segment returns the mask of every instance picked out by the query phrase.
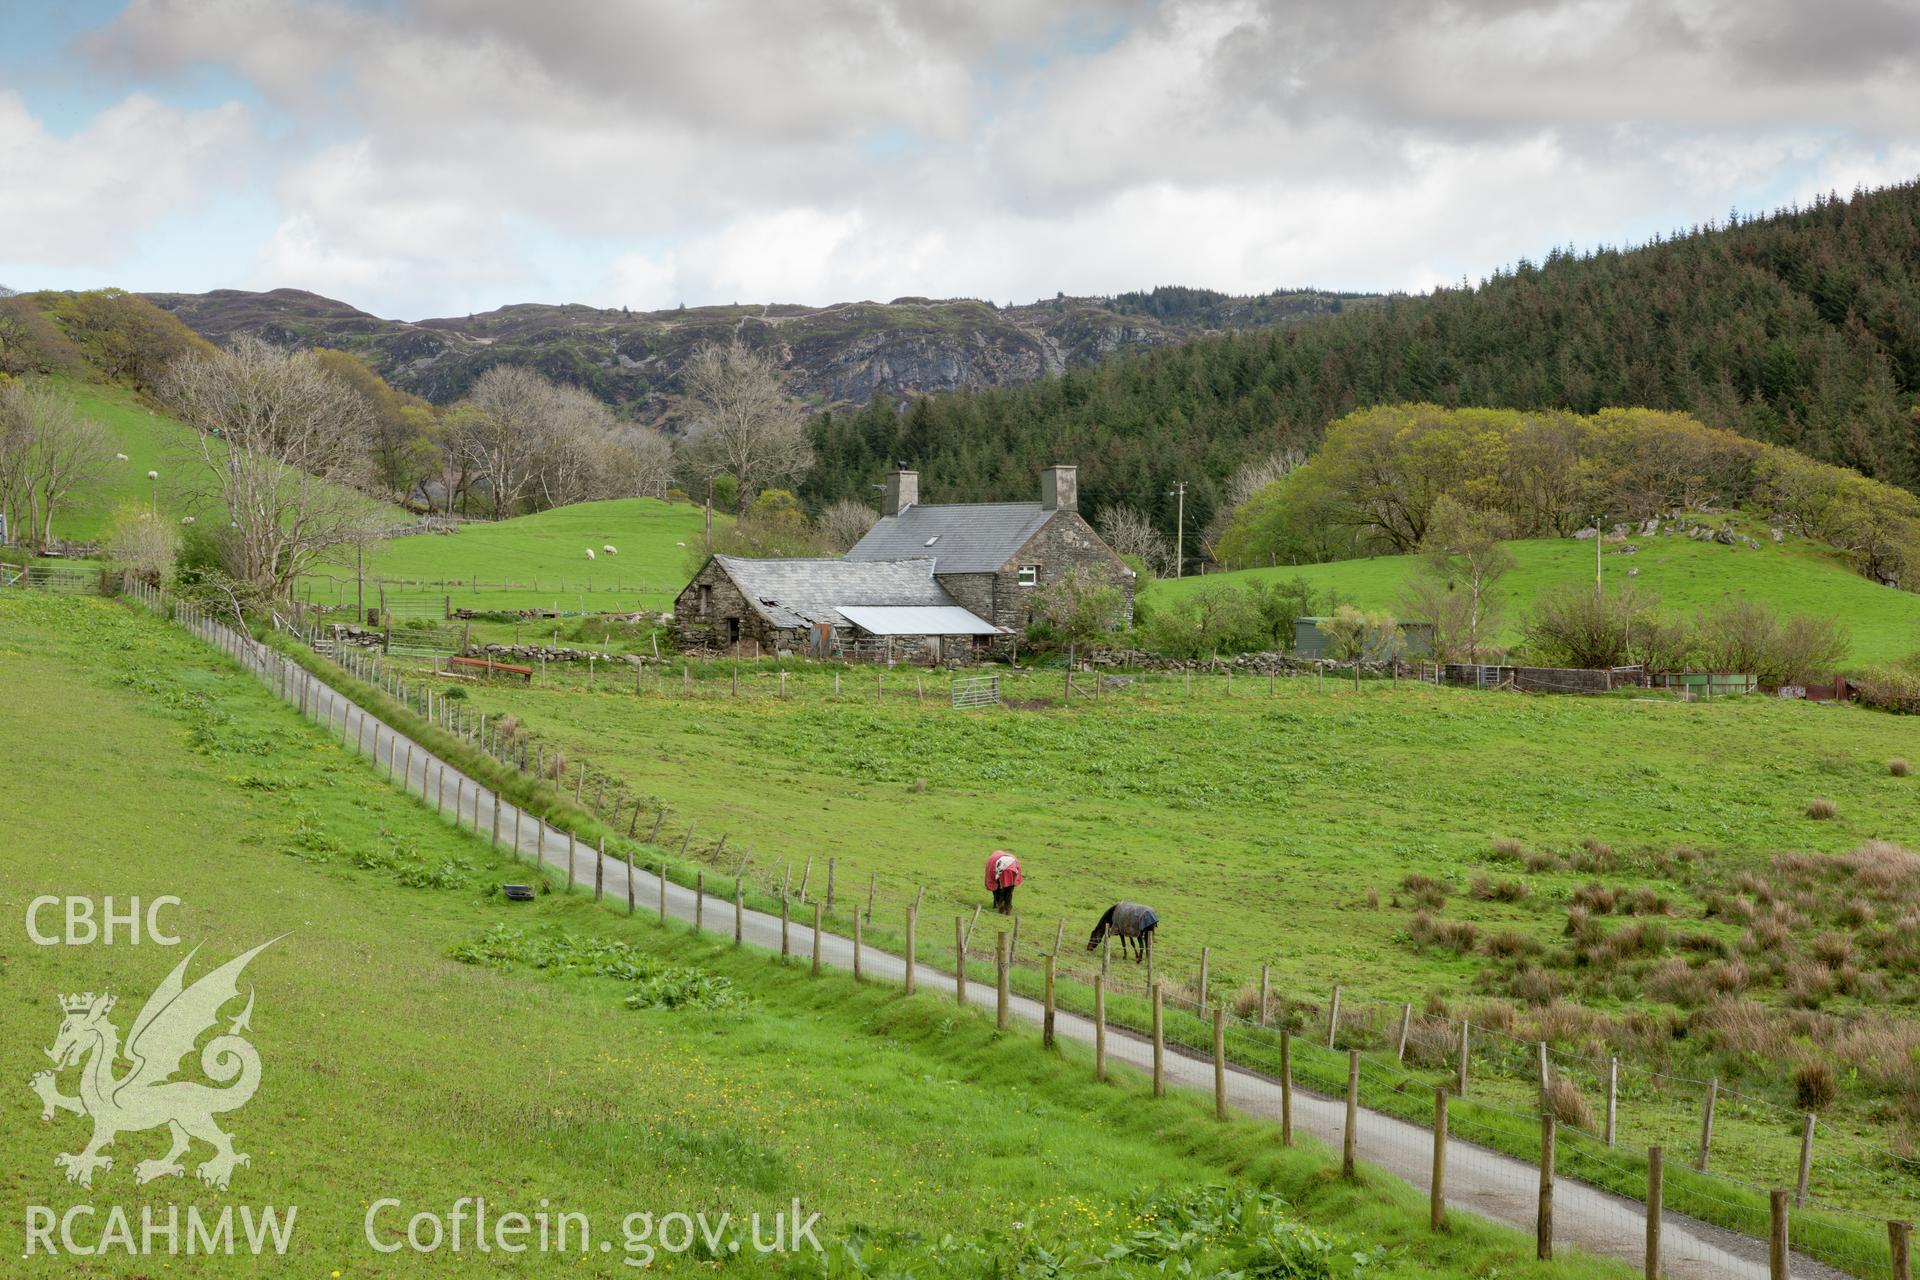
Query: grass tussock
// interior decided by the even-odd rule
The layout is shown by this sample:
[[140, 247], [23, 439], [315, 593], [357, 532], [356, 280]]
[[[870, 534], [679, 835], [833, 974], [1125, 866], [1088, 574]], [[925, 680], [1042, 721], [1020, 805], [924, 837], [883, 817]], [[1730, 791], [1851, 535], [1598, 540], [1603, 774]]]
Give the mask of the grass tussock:
[[1831, 799], [1816, 797], [1808, 802], [1805, 810], [1807, 818], [1815, 820], [1831, 820], [1837, 815], [1837, 807]]
[[1469, 886], [1469, 896], [1478, 901], [1518, 902], [1526, 898], [1530, 892], [1525, 882], [1515, 879], [1496, 880], [1485, 876], [1476, 876]]
[[1895, 777], [1903, 777], [1908, 776], [1910, 769], [1908, 760], [1903, 757], [1895, 757], [1887, 760], [1887, 768], [1890, 774]]
[[1545, 1101], [1547, 1109], [1554, 1117], [1558, 1125], [1593, 1133], [1595, 1126], [1593, 1112], [1577, 1085], [1565, 1076], [1556, 1076], [1550, 1083]]

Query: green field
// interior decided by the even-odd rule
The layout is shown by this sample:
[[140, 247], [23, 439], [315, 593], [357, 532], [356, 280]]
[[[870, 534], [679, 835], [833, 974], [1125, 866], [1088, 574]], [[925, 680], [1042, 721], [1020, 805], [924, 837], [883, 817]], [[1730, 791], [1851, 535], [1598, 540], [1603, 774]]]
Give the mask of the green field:
[[[1097, 701], [1050, 707], [1060, 676], [1009, 677], [1007, 697], [1043, 705], [955, 713], [936, 682], [922, 702], [910, 674], [844, 670], [838, 699], [826, 667], [792, 667], [784, 700], [773, 668], [747, 665], [705, 664], [688, 698], [675, 671], [633, 678], [549, 670], [545, 686], [477, 688], [469, 705], [491, 717], [508, 715], [612, 793], [670, 810], [663, 844], [727, 842], [722, 867], [749, 856], [751, 877], [775, 890], [812, 859], [815, 894], [832, 857], [843, 901], [873, 888], [887, 923], [925, 888], [923, 951], [950, 953], [952, 916], [970, 916], [985, 896], [977, 878], [989, 849], [1018, 851], [1029, 874], [1016, 899], [1029, 963], [1064, 919], [1071, 939], [1121, 897], [1150, 902], [1160, 914], [1159, 973], [1190, 991], [1206, 945], [1211, 998], [1242, 998], [1268, 964], [1277, 994], [1304, 1027], [1323, 1019], [1331, 985], [1343, 983], [1353, 1043], [1381, 1048], [1404, 1001], [1441, 1010], [1418, 1028], [1444, 1078], [1448, 1014], [1494, 1019], [1521, 1038], [1481, 1047], [1507, 1073], [1493, 1094], [1524, 1110], [1530, 1093], [1524, 974], [1537, 965], [1566, 1003], [1541, 1012], [1569, 1074], [1594, 1096], [1593, 1055], [1621, 1052], [1635, 1097], [1630, 1139], [1685, 1149], [1697, 1124], [1698, 1080], [1715, 1073], [1757, 1101], [1722, 1109], [1719, 1165], [1755, 1182], [1777, 1177], [1794, 1159], [1793, 1085], [1782, 1063], [1829, 1052], [1804, 1039], [1758, 1053], [1633, 1031], [1641, 1013], [1684, 1027], [1712, 1001], [1669, 994], [1675, 975], [1704, 986], [1708, 961], [1747, 955], [1751, 1007], [1780, 1009], [1793, 953], [1808, 953], [1838, 927], [1810, 902], [1783, 944], [1746, 954], [1740, 925], [1708, 910], [1751, 875], [1766, 880], [1782, 850], [1838, 855], [1874, 840], [1910, 841], [1916, 779], [1891, 775], [1886, 761], [1913, 749], [1907, 721], [1858, 708], [1742, 698], [1690, 703], [1655, 697], [1560, 698], [1305, 679], [1158, 678]], [[1888, 1062], [1854, 1069], [1825, 1120], [1840, 1143], [1819, 1175], [1837, 1203], [1904, 1210], [1920, 1190], [1887, 1150], [1915, 1119], [1888, 1106], [1910, 1084], [1903, 1047]], [[1661, 937], [1639, 953], [1591, 969], [1568, 948], [1569, 907], [1595, 883], [1659, 896]], [[1840, 1019], [1910, 1006], [1920, 994], [1910, 972], [1891, 962], [1886, 972], [1811, 1000], [1822, 1017]], [[1463, 948], [1422, 937], [1410, 876], [1444, 884], [1438, 919], [1474, 931]], [[1830, 821], [1805, 816], [1815, 796], [1836, 805]], [[1863, 969], [1872, 930], [1858, 932]]]
[[[1920, 650], [1920, 595], [1880, 586], [1851, 571], [1829, 550], [1799, 538], [1772, 545], [1760, 528], [1761, 547], [1729, 546], [1672, 536], [1628, 539], [1639, 551], [1626, 556], [1610, 543], [1603, 560], [1604, 579], [1614, 588], [1630, 579], [1638, 590], [1658, 595], [1663, 608], [1687, 612], [1741, 596], [1771, 604], [1784, 612], [1836, 617], [1851, 630], [1850, 670], [1899, 659]], [[1206, 584], [1303, 578], [1318, 592], [1336, 591], [1341, 600], [1368, 609], [1394, 610], [1420, 562], [1415, 556], [1382, 556], [1359, 560], [1249, 570], [1154, 582], [1145, 594], [1147, 606], [1180, 599]], [[1596, 571], [1592, 541], [1554, 539], [1514, 541], [1515, 567], [1499, 584], [1507, 599], [1505, 640], [1517, 643], [1521, 618], [1543, 591], [1568, 584], [1592, 584]]]
[[[365, 571], [369, 582], [384, 580], [393, 596], [452, 596], [453, 606], [485, 610], [543, 609], [564, 612], [623, 612], [666, 609], [694, 571], [689, 559], [703, 545], [703, 509], [688, 504], [636, 498], [581, 503], [499, 522], [464, 525], [458, 532], [391, 539], [368, 549]], [[350, 561], [303, 581], [300, 592], [320, 604], [355, 603], [354, 570]], [[377, 604], [375, 589], [369, 586], [368, 606]], [[606, 544], [617, 547], [617, 556], [604, 554]], [[729, 519], [716, 515], [716, 528]]]
[[[174, 517], [192, 513], [203, 516], [207, 508], [203, 497], [212, 481], [199, 456], [199, 437], [184, 424], [148, 406], [131, 390], [116, 386], [61, 380], [60, 388], [72, 397], [82, 414], [101, 423], [109, 432], [115, 452], [126, 454], [126, 460], [109, 459], [97, 483], [78, 493], [55, 513], [54, 536], [75, 541], [95, 541], [106, 535], [115, 511], [127, 503], [153, 507]], [[406, 513], [385, 503], [376, 505], [393, 520], [411, 519]], [[148, 478], [149, 470], [160, 473], [157, 482]]]
[[[158, 621], [108, 602], [15, 595], [0, 599], [0, 739], [14, 744], [15, 776], [59, 781], [8, 807], [0, 859], [0, 910], [17, 923], [36, 894], [185, 899], [167, 923], [201, 953], [193, 972], [277, 937], [246, 974], [257, 1000], [249, 1025], [265, 1065], [258, 1098], [225, 1120], [250, 1158], [225, 1197], [186, 1178], [133, 1188], [132, 1164], [163, 1149], [158, 1135], [123, 1136], [90, 1192], [64, 1182], [52, 1159], [85, 1139], [80, 1118], [39, 1122], [37, 1100], [18, 1086], [0, 1148], [15, 1205], [151, 1207], [300, 1206], [286, 1274], [364, 1276], [460, 1271], [475, 1260], [374, 1254], [361, 1235], [368, 1206], [380, 1196], [444, 1215], [459, 1195], [485, 1195], [494, 1208], [582, 1212], [616, 1251], [521, 1257], [516, 1273], [626, 1274], [618, 1225], [628, 1211], [773, 1212], [799, 1198], [837, 1248], [857, 1241], [860, 1261], [836, 1252], [830, 1274], [978, 1274], [991, 1258], [1098, 1258], [1122, 1239], [1139, 1252], [1117, 1268], [1144, 1274], [1167, 1248], [1220, 1265], [1246, 1239], [1211, 1229], [1182, 1244], [1164, 1231], [1218, 1207], [1199, 1188], [1226, 1184], [1271, 1188], [1347, 1250], [1386, 1252], [1370, 1275], [1620, 1275], [1578, 1259], [1540, 1268], [1517, 1236], [1461, 1221], [1445, 1237], [1426, 1236], [1423, 1201], [1377, 1177], [1358, 1187], [1327, 1178], [1324, 1151], [1285, 1152], [1261, 1124], [1215, 1125], [1193, 1098], [1148, 1105], [1137, 1079], [1095, 1087], [1081, 1053], [1045, 1054], [1031, 1035], [995, 1036], [989, 1020], [927, 996], [912, 1000], [636, 921], [558, 893], [512, 908], [494, 891], [514, 870], [407, 798], [232, 667]], [[114, 991], [120, 1027], [184, 952], [153, 945], [34, 947], [16, 925], [0, 935], [0, 966], [18, 1006], [0, 1043], [0, 1072], [18, 1084], [43, 1067], [61, 1017], [57, 992]], [[745, 1007], [632, 1010], [624, 998], [649, 988], [617, 977], [458, 963], [450, 955], [504, 924], [537, 941], [553, 928], [581, 954], [732, 981]], [[87, 1263], [90, 1275], [254, 1275], [262, 1265], [243, 1256], [150, 1261], [113, 1254]], [[76, 1261], [39, 1255], [10, 1274], [72, 1275]], [[0, 1247], [22, 1255], [24, 1214], [8, 1211]]]

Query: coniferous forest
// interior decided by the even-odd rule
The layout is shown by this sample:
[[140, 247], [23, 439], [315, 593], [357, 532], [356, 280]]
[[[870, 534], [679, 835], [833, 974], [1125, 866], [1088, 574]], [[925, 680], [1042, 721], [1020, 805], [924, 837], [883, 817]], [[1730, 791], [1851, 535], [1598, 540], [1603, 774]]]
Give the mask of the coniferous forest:
[[1185, 480], [1187, 529], [1208, 523], [1237, 468], [1274, 450], [1314, 448], [1327, 424], [1361, 405], [1400, 402], [1593, 412], [1612, 405], [1684, 410], [1710, 425], [1792, 448], [1913, 490], [1920, 482], [1920, 181], [1751, 218], [1739, 215], [1629, 249], [1557, 250], [1539, 263], [1524, 260], [1480, 284], [1406, 296], [1281, 330], [1230, 333], [1066, 373], [1022, 387], [922, 397], [903, 410], [880, 399], [857, 412], [822, 413], [812, 423], [819, 460], [803, 496], [816, 508], [842, 496], [869, 502], [880, 472], [900, 462], [921, 470], [923, 498], [933, 502], [1025, 498], [1040, 466], [1061, 460], [1080, 464], [1083, 511], [1122, 501], [1149, 513], [1163, 530], [1174, 526], [1173, 483]]

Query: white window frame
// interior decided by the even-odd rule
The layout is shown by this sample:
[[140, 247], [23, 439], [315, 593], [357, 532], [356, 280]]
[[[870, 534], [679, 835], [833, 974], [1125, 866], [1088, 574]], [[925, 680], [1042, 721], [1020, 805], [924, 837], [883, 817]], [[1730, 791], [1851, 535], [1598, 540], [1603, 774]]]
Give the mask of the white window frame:
[[1018, 579], [1018, 585], [1023, 588], [1036, 587], [1038, 583], [1039, 565], [1020, 565], [1017, 571]]

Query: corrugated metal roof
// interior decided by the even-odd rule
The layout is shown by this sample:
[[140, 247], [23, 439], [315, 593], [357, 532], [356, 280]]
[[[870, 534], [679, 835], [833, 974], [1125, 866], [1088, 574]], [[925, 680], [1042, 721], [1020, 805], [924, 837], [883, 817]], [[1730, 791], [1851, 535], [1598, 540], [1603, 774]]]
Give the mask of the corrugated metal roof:
[[756, 610], [780, 628], [804, 627], [823, 622], [838, 626], [847, 621], [838, 611], [838, 605], [959, 607], [932, 576], [935, 561], [928, 557], [862, 562], [833, 559], [754, 559], [720, 556], [714, 557]]
[[996, 571], [1006, 564], [1052, 515], [1037, 502], [913, 505], [896, 516], [884, 517], [846, 554], [849, 561], [873, 561], [934, 556], [939, 574]]
[[873, 635], [947, 636], [952, 635], [1000, 635], [1001, 629], [985, 621], [961, 606], [858, 606], [842, 604], [838, 610], [849, 622]]

